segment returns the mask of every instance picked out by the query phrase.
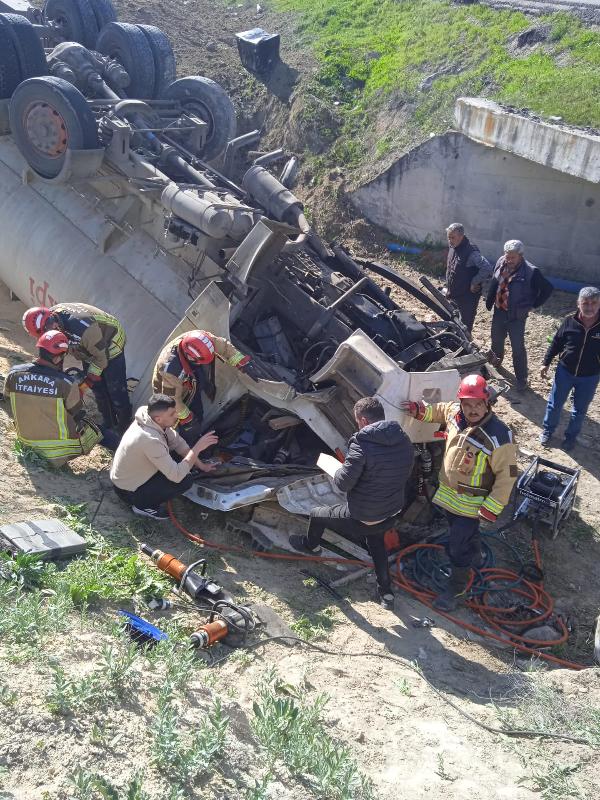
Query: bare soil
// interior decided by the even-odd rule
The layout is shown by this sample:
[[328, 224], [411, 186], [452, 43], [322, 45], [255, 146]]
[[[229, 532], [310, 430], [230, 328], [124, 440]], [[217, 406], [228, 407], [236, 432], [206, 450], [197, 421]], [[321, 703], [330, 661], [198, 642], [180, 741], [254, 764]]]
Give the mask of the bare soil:
[[[194, 679], [185, 715], [190, 727], [215, 696], [221, 696], [232, 721], [227, 752], [215, 775], [189, 797], [244, 798], [243, 786], [263, 774], [266, 760], [248, 726], [258, 679], [273, 665], [286, 683], [302, 686], [311, 698], [324, 691], [331, 697], [325, 716], [331, 735], [350, 747], [361, 769], [373, 779], [379, 798], [465, 797], [525, 800], [536, 796], [527, 777], [550, 761], [577, 765], [576, 784], [582, 798], [593, 798], [593, 751], [576, 745], [545, 743], [543, 760], [537, 743], [492, 735], [473, 725], [444, 703], [410, 668], [367, 656], [355, 658], [269, 644], [245, 660], [232, 659]], [[496, 708], [511, 708], [514, 688], [521, 684], [515, 654], [478, 640], [404, 595], [398, 597], [395, 612], [384, 611], [374, 601], [374, 584], [360, 581], [347, 589], [347, 602], [337, 605], [321, 587], [309, 585], [297, 565], [209, 553], [212, 573], [239, 599], [267, 603], [289, 624], [306, 615], [314, 621], [325, 613], [335, 623], [317, 643], [336, 652], [388, 653], [418, 664], [429, 682], [478, 719], [492, 725], [499, 724]], [[53, 717], [44, 701], [51, 684], [50, 658], [58, 660], [71, 674], [80, 675], [94, 668], [102, 645], [111, 639], [105, 627], [117, 609], [102, 603], [89, 609], [86, 619], [76, 622], [69, 634], [52, 641], [36, 659], [21, 661], [15, 652], [0, 646], [3, 680], [19, 697], [0, 717], [0, 763], [4, 768], [2, 797], [26, 800], [73, 797], [68, 778], [79, 765], [107, 776], [117, 784], [140, 767], [145, 775], [144, 788], [157, 800], [168, 797], [166, 784], [150, 763], [149, 731], [156, 701], [144, 687], [115, 711], [85, 713], [72, 720]], [[0, 521], [5, 522], [56, 515], [53, 501], [86, 502], [100, 531], [121, 531], [122, 542], [135, 547], [142, 538], [189, 561], [204, 554], [184, 540], [170, 524], [132, 524], [129, 512], [110, 491], [107, 474], [108, 456], [101, 448], [56, 472], [17, 461], [13, 450], [14, 434], [5, 406], [0, 409], [4, 478], [0, 487]], [[598, 610], [598, 470], [595, 448], [600, 440], [596, 406], [577, 457], [583, 468], [577, 509], [556, 541], [543, 541], [547, 587], [577, 627], [565, 655], [591, 664], [592, 621]], [[29, 357], [32, 342], [19, 325], [24, 307], [3, 288], [0, 297], [0, 372]], [[518, 406], [501, 399], [497, 411], [515, 427], [521, 446], [535, 450], [543, 404], [541, 384], [533, 379], [533, 389]], [[203, 520], [197, 508], [184, 501], [177, 504], [177, 514], [189, 528], [223, 544], [239, 541], [214, 514]], [[572, 304], [572, 297], [554, 297], [543, 315], [533, 315], [530, 327], [532, 361], [539, 360], [550, 325]], [[565, 672], [562, 679], [569, 701], [597, 704], [600, 691], [597, 668], [580, 673]], [[304, 798], [312, 796], [280, 766], [266, 797]], [[178, 602], [170, 612], [140, 611], [158, 626], [173, 615], [193, 629], [201, 618]], [[427, 613], [437, 622], [433, 629], [414, 628], [411, 622]], [[99, 745], [93, 738], [94, 725], [108, 730], [108, 741]], [[490, 321], [481, 313], [476, 332], [484, 339]], [[550, 456], [571, 466], [576, 462], [556, 449]], [[330, 580], [333, 576], [330, 568], [316, 567], [315, 572]], [[144, 668], [143, 682], [152, 680], [152, 668]]]

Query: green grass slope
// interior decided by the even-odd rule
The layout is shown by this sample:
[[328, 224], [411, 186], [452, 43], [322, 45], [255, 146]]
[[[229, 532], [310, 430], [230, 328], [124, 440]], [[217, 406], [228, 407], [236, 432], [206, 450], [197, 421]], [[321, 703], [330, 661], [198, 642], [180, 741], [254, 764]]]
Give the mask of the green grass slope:
[[[584, 27], [577, 19], [562, 13], [532, 20], [520, 12], [500, 11], [478, 5], [457, 6], [446, 0], [319, 0], [273, 0], [276, 10], [297, 13], [301, 43], [313, 48], [321, 67], [310, 91], [336, 106], [341, 122], [340, 136], [327, 160], [338, 159], [358, 165], [368, 153], [379, 158], [391, 150], [406, 148], [434, 132], [442, 132], [451, 120], [455, 99], [462, 95], [480, 95], [519, 107], [526, 107], [543, 116], [556, 115], [575, 125], [600, 127], [600, 32]], [[549, 25], [547, 40], [533, 48], [514, 48], [515, 35], [533, 25]], [[394, 109], [403, 109], [403, 124], [382, 132], [381, 115], [391, 103]], [[426, 89], [421, 87], [424, 79], [443, 70]]]

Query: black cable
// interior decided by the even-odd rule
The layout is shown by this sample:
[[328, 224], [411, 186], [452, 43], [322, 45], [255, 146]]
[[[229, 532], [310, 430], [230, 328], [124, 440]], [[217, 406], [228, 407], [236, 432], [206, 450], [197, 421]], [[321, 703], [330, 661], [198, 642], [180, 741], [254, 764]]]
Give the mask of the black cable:
[[[535, 730], [521, 729], [498, 728], [482, 722], [461, 708], [429, 681], [420, 668], [410, 662], [391, 654], [365, 651], [351, 652], [328, 649], [294, 636], [275, 636], [267, 637], [245, 646], [247, 650], [255, 649], [270, 642], [293, 642], [325, 654], [340, 657], [373, 657], [391, 661], [402, 665], [418, 675], [433, 692], [462, 716], [477, 726], [491, 733], [501, 735], [518, 738], [543, 738], [570, 742], [585, 745], [598, 750], [598, 745], [582, 737], [576, 737], [565, 734]], [[216, 665], [227, 659], [228, 655], [212, 661], [212, 665]]]

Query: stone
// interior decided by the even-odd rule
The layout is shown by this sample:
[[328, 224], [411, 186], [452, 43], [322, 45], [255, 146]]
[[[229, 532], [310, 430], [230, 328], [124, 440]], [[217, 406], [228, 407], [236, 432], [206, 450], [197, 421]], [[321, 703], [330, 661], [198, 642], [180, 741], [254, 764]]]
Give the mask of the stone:
[[[548, 625], [544, 625], [539, 627], [531, 628], [524, 632], [523, 635], [526, 639], [533, 640], [536, 642], [550, 642], [557, 641], [561, 638], [562, 634], [552, 626]], [[552, 646], [547, 644], [545, 645], [540, 644], [537, 649], [545, 649]]]

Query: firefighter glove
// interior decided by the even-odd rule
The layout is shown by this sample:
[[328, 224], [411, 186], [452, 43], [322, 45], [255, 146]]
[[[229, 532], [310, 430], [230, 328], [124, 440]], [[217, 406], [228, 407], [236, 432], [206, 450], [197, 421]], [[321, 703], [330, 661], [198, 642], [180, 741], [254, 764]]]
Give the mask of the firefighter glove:
[[249, 356], [245, 356], [240, 362], [237, 367], [241, 371], [253, 380], [258, 380], [258, 372], [255, 364]]
[[494, 524], [497, 520], [497, 515], [492, 512], [485, 507], [481, 506], [479, 509], [478, 514], [479, 518], [482, 523], [490, 524]]
[[401, 402], [399, 408], [401, 412], [410, 416], [418, 420], [424, 420], [426, 408], [424, 403], [408, 401], [409, 402]]

